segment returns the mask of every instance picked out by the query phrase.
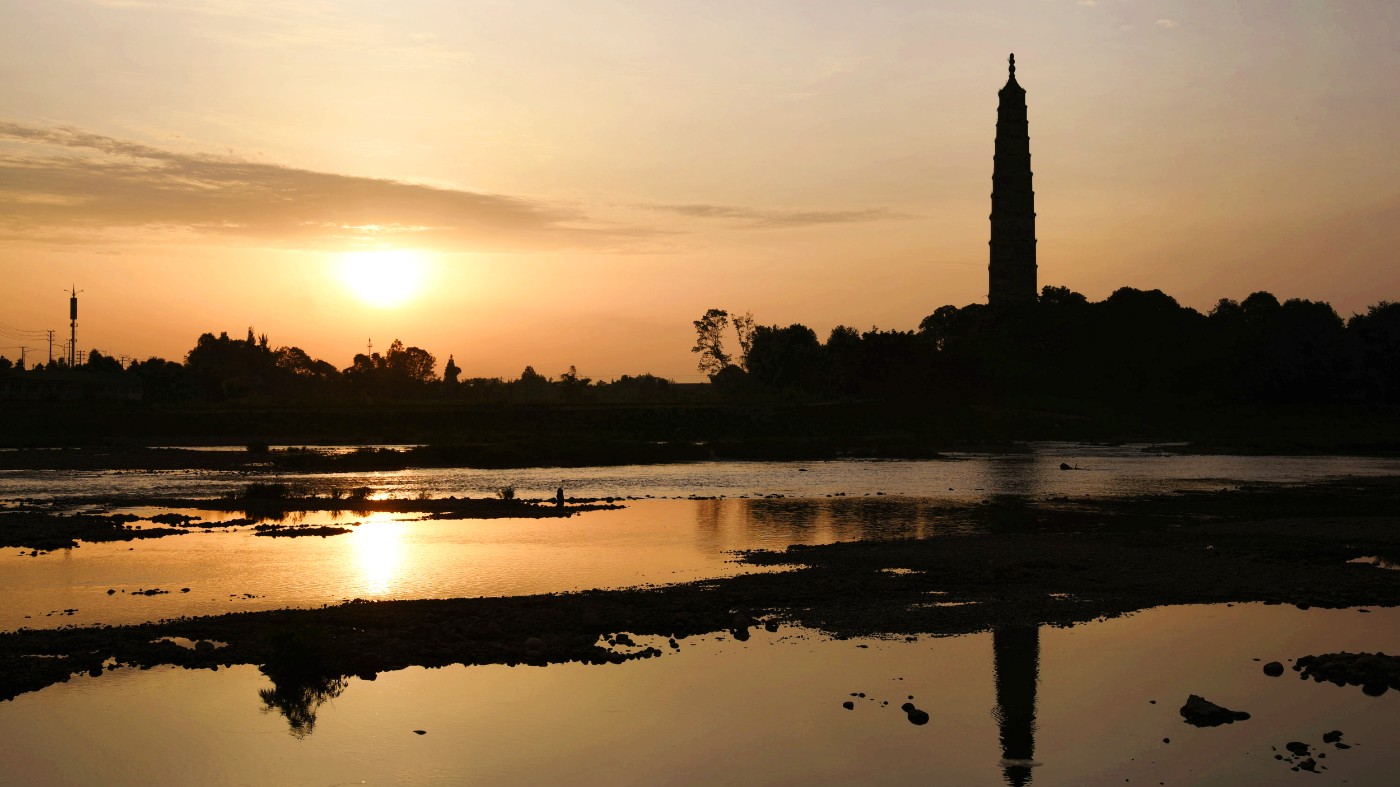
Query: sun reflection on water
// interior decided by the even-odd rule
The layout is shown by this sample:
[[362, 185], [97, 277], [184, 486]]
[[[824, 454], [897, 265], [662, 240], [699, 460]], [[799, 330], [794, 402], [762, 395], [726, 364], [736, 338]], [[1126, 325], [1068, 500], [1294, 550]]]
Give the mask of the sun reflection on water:
[[404, 557], [403, 524], [393, 519], [391, 513], [377, 511], [357, 527], [351, 535], [364, 591], [371, 595], [386, 595], [397, 583]]

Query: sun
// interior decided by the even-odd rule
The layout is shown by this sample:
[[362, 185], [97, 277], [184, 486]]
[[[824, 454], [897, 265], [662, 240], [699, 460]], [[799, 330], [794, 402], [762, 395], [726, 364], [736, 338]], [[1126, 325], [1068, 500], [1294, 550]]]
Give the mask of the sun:
[[339, 272], [342, 283], [357, 298], [366, 304], [381, 308], [390, 308], [403, 305], [417, 296], [423, 288], [427, 265], [421, 253], [410, 250], [376, 250], [351, 252], [340, 255]]

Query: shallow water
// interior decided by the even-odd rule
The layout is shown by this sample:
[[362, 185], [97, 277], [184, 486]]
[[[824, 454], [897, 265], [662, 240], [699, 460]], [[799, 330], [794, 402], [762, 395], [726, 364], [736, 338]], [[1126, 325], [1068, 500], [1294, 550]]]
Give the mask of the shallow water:
[[[718, 462], [601, 468], [494, 471], [427, 469], [387, 473], [286, 476], [315, 490], [370, 486], [377, 497], [488, 495], [501, 486], [514, 484], [521, 496], [550, 496], [562, 476], [570, 496], [635, 496], [623, 510], [587, 512], [566, 519], [420, 520], [417, 515], [313, 512], [295, 517], [302, 524], [338, 523], [354, 532], [325, 538], [257, 538], [249, 531], [200, 531], [158, 539], [92, 544], [32, 557], [16, 549], [0, 550], [0, 629], [118, 623], [291, 606], [312, 607], [353, 599], [399, 599], [514, 595], [682, 582], [752, 570], [734, 565], [732, 551], [873, 538], [924, 537], [960, 527], [935, 510], [939, 502], [967, 502], [997, 496], [1112, 496], [1185, 489], [1218, 488], [1253, 481], [1294, 482], [1350, 475], [1400, 475], [1400, 460], [1348, 457], [1178, 456], [1134, 446], [1111, 447], [1042, 443], [1023, 454], [969, 454], [942, 461], [842, 461], [807, 463]], [[214, 498], [249, 482], [246, 473], [168, 472], [0, 472], [0, 500], [88, 495], [124, 497], [141, 516], [157, 512], [140, 504], [142, 495]], [[763, 495], [783, 495], [782, 499], [662, 500], [647, 497]], [[214, 521], [237, 515], [191, 512]], [[133, 594], [150, 588], [172, 592], [150, 596]], [[1062, 462], [1081, 469], [1061, 471]]]
[[[1400, 697], [1262, 675], [1260, 662], [1342, 650], [1400, 652], [1400, 609], [1328, 610], [1256, 605], [1157, 608], [1114, 620], [911, 641], [835, 641], [792, 627], [737, 642], [722, 634], [690, 639], [661, 658], [604, 666], [414, 668], [324, 686], [322, 694], [279, 695], [255, 667], [202, 671], [120, 669], [0, 702], [0, 784], [460, 784], [464, 783], [667, 784], [935, 783], [940, 784], [1275, 784], [1306, 777], [1358, 785], [1390, 784], [1400, 762]], [[364, 599], [506, 595], [677, 582], [736, 573], [731, 551], [857, 539], [934, 536], [961, 528], [938, 505], [997, 496], [1110, 496], [1359, 475], [1400, 475], [1398, 460], [1339, 457], [1239, 457], [1156, 455], [1138, 448], [1040, 444], [1024, 455], [962, 455], [945, 461], [690, 464], [558, 470], [412, 470], [394, 473], [283, 476], [317, 491], [366, 485], [389, 497], [486, 495], [512, 484], [521, 496], [549, 496], [562, 479], [572, 497], [745, 497], [750, 499], [635, 500], [623, 510], [588, 512], [567, 519], [419, 520], [415, 515], [311, 513], [298, 521], [350, 524], [352, 533], [326, 538], [262, 538], [245, 529], [202, 531], [159, 539], [92, 545], [32, 557], [0, 550], [0, 629], [116, 623]], [[142, 495], [217, 497], [259, 476], [228, 473], [58, 473], [0, 472], [0, 499], [117, 495], [139, 510]], [[1350, 750], [1327, 749], [1323, 776], [1295, 773], [1273, 756], [1294, 739], [1315, 745], [1328, 730], [1343, 729]], [[1214, 730], [1187, 726], [1176, 712], [1191, 692], [1254, 717]], [[917, 727], [897, 708], [909, 697], [932, 718]]]
[[[298, 709], [315, 723], [297, 732], [258, 695], [272, 684], [252, 666], [210, 671], [125, 670], [84, 677], [0, 704], [0, 782], [20, 784], [578, 784], [582, 785], [908, 783], [972, 785], [1286, 784], [1301, 778], [1356, 785], [1388, 785], [1400, 764], [1400, 696], [1366, 697], [1359, 689], [1263, 676], [1259, 662], [1341, 650], [1400, 651], [1400, 613], [1241, 605], [1161, 608], [1122, 618], [1073, 626], [903, 641], [830, 640], [799, 630], [759, 631], [744, 644], [719, 636], [683, 640], [682, 651], [655, 659], [604, 666], [414, 668], [346, 682], [334, 697]], [[1273, 756], [1294, 739], [1319, 747], [1323, 732], [1342, 729], [1349, 751], [1324, 746], [1326, 773], [1298, 774]], [[1250, 720], [1206, 730], [1186, 725], [1176, 711], [1191, 692], [1253, 716]], [[917, 727], [897, 708], [910, 696], [932, 719]]]
[[[561, 483], [570, 497], [786, 496], [819, 498], [842, 493], [855, 496], [884, 494], [966, 501], [994, 495], [1044, 496], [1117, 496], [1186, 489], [1206, 489], [1257, 481], [1294, 482], [1349, 475], [1400, 475], [1400, 459], [1327, 456], [1205, 456], [1164, 453], [1147, 446], [1094, 446], [1066, 443], [1035, 443], [1019, 454], [949, 454], [947, 460], [847, 460], [812, 462], [705, 462], [589, 468], [544, 468], [488, 470], [428, 468], [387, 472], [282, 474], [194, 471], [0, 471], [0, 499], [94, 496], [212, 498], [239, 489], [250, 481], [274, 478], [300, 485], [314, 493], [365, 486], [392, 497], [494, 496], [502, 487], [513, 486], [520, 497], [551, 498]], [[1078, 469], [1062, 472], [1061, 463]]]
[[[416, 515], [378, 513], [365, 515], [316, 513], [299, 520], [306, 523], [336, 522], [351, 527], [351, 533], [327, 537], [267, 538], [244, 528], [234, 531], [193, 529], [184, 535], [125, 542], [91, 543], [34, 557], [15, 549], [0, 550], [0, 629], [136, 622], [174, 617], [293, 606], [312, 607], [358, 598], [370, 600], [518, 595], [575, 590], [675, 583], [762, 570], [735, 565], [733, 551], [850, 540], [934, 535], [957, 526], [944, 520], [924, 501], [886, 497], [808, 500], [635, 500], [620, 510], [583, 512], [563, 519], [422, 520]], [[151, 589], [173, 591], [150, 596], [133, 593]]]

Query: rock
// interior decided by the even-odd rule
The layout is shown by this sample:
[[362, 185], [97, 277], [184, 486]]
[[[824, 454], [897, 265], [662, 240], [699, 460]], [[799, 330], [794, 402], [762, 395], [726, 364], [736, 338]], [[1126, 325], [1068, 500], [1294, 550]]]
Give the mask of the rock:
[[901, 710], [905, 711], [907, 713], [912, 711], [917, 708], [910, 702], [906, 702], [901, 706]]
[[854, 702], [850, 701], [846, 701], [842, 703], [842, 707], [848, 710], [854, 710]]
[[115, 589], [108, 589], [107, 594], [109, 595], [113, 595], [116, 593]]
[[916, 725], [924, 725], [929, 722], [930, 718], [928, 713], [917, 708], [913, 708], [907, 712], [907, 718], [910, 723]]
[[424, 735], [426, 734], [426, 730], [419, 729], [415, 729], [414, 731], [413, 729], [414, 734], [421, 735], [419, 736]]
[[1322, 739], [1323, 743], [1335, 743], [1341, 740], [1343, 733], [1339, 730], [1333, 730], [1323, 734]]
[[777, 621], [773, 620], [768, 620], [764, 622], [764, 627], [766, 631], [770, 632], [776, 632], [778, 629], [778, 625]]
[[1180, 709], [1180, 713], [1187, 723], [1200, 727], [1212, 727], [1249, 719], [1250, 715], [1244, 712], [1234, 711], [1215, 704], [1197, 695], [1192, 694]]
[[1338, 685], [1359, 685], [1368, 696], [1380, 696], [1390, 688], [1400, 689], [1400, 658], [1382, 653], [1354, 653], [1342, 652], [1298, 658], [1295, 668], [1305, 678], [1311, 678], [1319, 682], [1328, 681]]
[[1263, 672], [1270, 677], [1278, 677], [1282, 675], [1284, 671], [1283, 665], [1280, 662], [1275, 661], [1264, 664]]
[[1074, 469], [1067, 463], [1062, 463], [1059, 466], [1059, 470], [1066, 471]]
[[1310, 746], [1304, 742], [1296, 741], [1291, 741], [1284, 746], [1291, 753], [1298, 756], [1307, 755], [1310, 751]]

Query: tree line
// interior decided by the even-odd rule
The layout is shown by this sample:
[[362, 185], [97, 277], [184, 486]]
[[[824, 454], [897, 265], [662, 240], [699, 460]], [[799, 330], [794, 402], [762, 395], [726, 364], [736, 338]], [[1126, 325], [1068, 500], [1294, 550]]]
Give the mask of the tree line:
[[203, 401], [210, 402], [257, 399], [302, 402], [429, 399], [457, 399], [485, 402], [575, 401], [587, 397], [623, 401], [651, 400], [666, 397], [671, 382], [649, 374], [622, 377], [610, 382], [596, 382], [579, 374], [573, 365], [557, 377], [546, 376], [527, 365], [518, 379], [465, 378], [451, 355], [439, 377], [434, 354], [396, 339], [385, 352], [358, 353], [347, 368], [339, 369], [295, 346], [274, 347], [266, 334], [258, 335], [250, 327], [245, 339], [231, 338], [227, 332], [202, 334], [181, 363], [155, 357], [123, 366], [117, 359], [91, 349], [83, 363], [72, 369], [61, 363], [40, 364], [27, 368], [0, 355], [0, 375], [41, 380], [85, 379], [139, 385], [144, 400], [159, 402]]
[[[1183, 305], [1161, 291], [1121, 288], [1097, 303], [1064, 287], [1046, 286], [1035, 304], [1000, 311], [983, 304], [939, 307], [913, 330], [861, 330], [839, 325], [822, 341], [807, 325], [754, 325], [749, 315], [736, 319], [716, 308], [695, 322], [700, 370], [709, 373], [714, 384], [736, 396], [859, 397], [949, 397], [972, 401], [980, 399], [1136, 401], [1311, 403], [1400, 401], [1400, 304], [1382, 301], [1344, 320], [1328, 303], [1294, 298], [1281, 302], [1269, 292], [1256, 292], [1241, 301], [1222, 299], [1205, 314]], [[731, 358], [725, 343], [732, 334], [740, 349]]]
[[[1123, 287], [1097, 303], [1064, 287], [1045, 287], [1035, 303], [1004, 311], [981, 304], [939, 307], [911, 330], [833, 328], [824, 341], [807, 325], [761, 325], [752, 316], [712, 308], [694, 322], [698, 367], [712, 381], [703, 391], [687, 390], [684, 397], [742, 402], [894, 399], [1047, 404], [1074, 400], [1111, 408], [1129, 403], [1400, 403], [1400, 304], [1382, 301], [1344, 320], [1328, 303], [1301, 299], [1279, 300], [1269, 292], [1256, 292], [1239, 302], [1224, 298], [1204, 314], [1159, 291]], [[434, 399], [480, 403], [674, 402], [683, 387], [651, 374], [626, 375], [614, 381], [593, 381], [572, 367], [551, 378], [527, 366], [516, 379], [466, 377], [450, 355], [439, 375], [435, 355], [397, 340], [384, 352], [357, 353], [343, 370], [294, 346], [275, 346], [250, 328], [245, 338], [203, 333], [181, 363], [154, 357], [125, 366], [93, 349], [77, 371], [55, 363], [25, 369], [0, 356], [0, 376], [61, 379], [75, 374], [138, 385], [145, 400], [158, 402], [267, 400], [301, 402]]]

